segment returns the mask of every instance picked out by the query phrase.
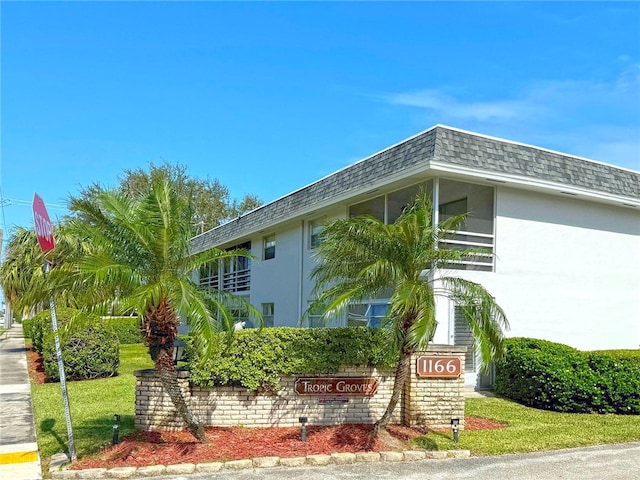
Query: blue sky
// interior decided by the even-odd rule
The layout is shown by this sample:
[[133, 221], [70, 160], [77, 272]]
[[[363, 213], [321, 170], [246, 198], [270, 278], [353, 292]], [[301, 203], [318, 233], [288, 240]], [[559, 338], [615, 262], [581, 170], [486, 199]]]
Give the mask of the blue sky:
[[338, 3], [11, 2], [1, 1], [2, 229], [32, 225], [31, 202], [35, 191], [44, 199], [53, 218], [63, 215], [65, 198], [95, 181], [113, 186], [124, 169], [167, 161], [185, 164], [192, 176], [218, 178], [236, 199], [251, 192], [267, 202], [438, 123], [574, 154], [634, 169], [640, 169], [640, 2]]

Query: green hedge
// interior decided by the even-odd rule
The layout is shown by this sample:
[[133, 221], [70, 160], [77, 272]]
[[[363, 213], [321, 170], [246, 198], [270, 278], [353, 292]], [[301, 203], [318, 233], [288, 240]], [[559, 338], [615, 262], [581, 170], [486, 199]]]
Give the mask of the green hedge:
[[[80, 314], [75, 310], [64, 308], [57, 308], [56, 314], [65, 369], [65, 376], [70, 380], [80, 380], [116, 376], [119, 364], [119, 345], [117, 337], [108, 325], [97, 316]], [[54, 337], [52, 332], [51, 317], [49, 310], [40, 313], [35, 317], [31, 328], [33, 336], [32, 340], [35, 350], [42, 354], [45, 373], [49, 381], [59, 381], [59, 375]], [[72, 328], [66, 328], [71, 317], [75, 317]]]
[[640, 366], [632, 361], [614, 358], [607, 353], [597, 352], [582, 352], [568, 346], [547, 341], [527, 338], [513, 338], [506, 341], [507, 354], [504, 359], [496, 362], [496, 373], [495, 392], [503, 396], [533, 407], [563, 412], [640, 414]]
[[591, 352], [601, 354], [616, 360], [626, 361], [634, 363], [640, 366], [640, 349], [632, 350], [629, 349], [625, 350], [601, 350]]
[[227, 345], [222, 334], [218, 340], [215, 355], [204, 363], [194, 354], [193, 350], [188, 351], [189, 360], [187, 368], [191, 371], [191, 381], [198, 386], [207, 387], [218, 385], [242, 386], [250, 390], [277, 391], [279, 387], [279, 375], [332, 373], [337, 372], [340, 367], [361, 365], [383, 367], [391, 365], [392, 360], [389, 356], [386, 338], [387, 332], [381, 329], [361, 327], [349, 328], [318, 328], [310, 329], [279, 327], [259, 330], [249, 329], [236, 332], [231, 343]]
[[103, 319], [111, 328], [118, 338], [120, 344], [131, 344], [142, 343], [143, 341], [140, 330], [140, 321], [138, 317], [107, 317]]
[[[42, 354], [45, 333], [51, 333], [51, 318], [49, 310], [45, 310], [40, 312], [34, 317], [24, 322], [28, 322], [25, 328], [27, 328], [29, 337], [31, 338], [33, 348], [37, 353]], [[63, 318], [65, 313], [64, 309], [57, 309], [63, 312]], [[60, 317], [57, 313], [56, 318]]]
[[32, 334], [34, 323], [35, 323], [34, 319], [27, 319], [22, 321], [23, 331], [24, 337], [32, 339], [32, 338], [33, 332]]

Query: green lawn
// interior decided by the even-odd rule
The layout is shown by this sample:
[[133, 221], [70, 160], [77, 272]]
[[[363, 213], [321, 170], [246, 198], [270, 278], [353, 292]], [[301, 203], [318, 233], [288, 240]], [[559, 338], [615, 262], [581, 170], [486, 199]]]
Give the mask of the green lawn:
[[457, 446], [453, 441], [451, 432], [431, 433], [417, 440], [417, 444], [422, 447], [435, 450], [446, 450], [455, 448], [470, 449], [473, 455], [485, 455], [527, 452], [631, 441], [640, 441], [640, 415], [619, 415], [573, 414], [552, 412], [526, 407], [511, 401], [499, 398], [475, 398], [466, 400], [465, 415], [495, 420], [508, 424], [507, 428], [495, 430], [469, 431], [460, 432]]
[[[153, 367], [145, 345], [120, 345], [120, 361], [119, 376], [112, 378], [84, 381], [67, 382], [68, 391], [74, 437], [77, 455], [81, 457], [99, 450], [112, 441], [113, 414], [121, 415], [120, 436], [125, 435], [134, 430], [135, 396], [135, 378], [132, 373], [135, 370]], [[39, 385], [32, 384], [32, 396], [39, 451], [44, 465], [53, 454], [63, 451], [68, 451], [68, 442], [60, 384], [52, 383]]]

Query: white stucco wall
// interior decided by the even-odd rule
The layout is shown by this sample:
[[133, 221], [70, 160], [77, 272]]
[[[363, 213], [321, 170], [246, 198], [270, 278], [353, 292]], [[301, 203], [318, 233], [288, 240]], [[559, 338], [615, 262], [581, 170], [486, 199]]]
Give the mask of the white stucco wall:
[[[303, 310], [307, 309], [310, 301], [313, 299], [313, 291], [315, 284], [311, 279], [311, 274], [315, 265], [314, 256], [317, 250], [309, 248], [310, 240], [310, 229], [309, 222], [313, 221], [323, 223], [339, 218], [346, 218], [347, 208], [345, 204], [340, 206], [331, 208], [317, 214], [311, 218], [305, 220], [304, 225], [303, 259], [302, 276], [302, 284], [300, 301]], [[344, 318], [336, 318], [334, 322], [326, 326], [337, 327], [345, 326]]]
[[[252, 261], [251, 274], [251, 289], [250, 300], [253, 305], [261, 311], [262, 303], [274, 303], [274, 325], [279, 326], [297, 326], [301, 313], [299, 308], [302, 246], [302, 230], [301, 221], [276, 230], [264, 232], [252, 238], [252, 253], [257, 260]], [[263, 236], [272, 233], [276, 233], [276, 249], [275, 258], [263, 261]]]
[[[638, 348], [640, 341], [640, 211], [628, 208], [611, 206], [562, 196], [554, 196], [502, 187], [497, 191], [496, 246], [496, 272], [455, 272], [486, 286], [506, 312], [511, 324], [510, 336], [529, 336], [564, 343], [580, 349]], [[442, 328], [435, 341], [444, 341], [449, 332]]]

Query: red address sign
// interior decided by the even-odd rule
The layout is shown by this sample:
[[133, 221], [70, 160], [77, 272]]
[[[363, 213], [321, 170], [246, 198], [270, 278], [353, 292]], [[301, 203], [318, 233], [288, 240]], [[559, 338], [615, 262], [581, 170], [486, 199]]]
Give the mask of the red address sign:
[[416, 368], [417, 374], [420, 377], [455, 378], [459, 377], [462, 371], [461, 368], [461, 360], [457, 357], [433, 356], [421, 356], [417, 358]]

